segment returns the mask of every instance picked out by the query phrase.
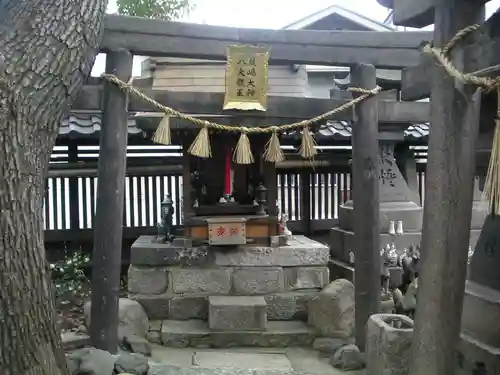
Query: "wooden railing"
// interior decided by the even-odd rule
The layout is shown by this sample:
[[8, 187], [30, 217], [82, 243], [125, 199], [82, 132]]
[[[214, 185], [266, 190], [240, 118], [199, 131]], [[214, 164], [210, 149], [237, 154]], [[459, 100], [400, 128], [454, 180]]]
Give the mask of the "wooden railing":
[[[95, 208], [97, 204], [97, 178], [98, 146], [90, 144], [75, 144], [76, 141], [55, 148], [51, 158], [52, 163], [47, 181], [43, 211], [46, 242], [92, 240]], [[330, 228], [336, 224], [340, 205], [351, 198], [351, 178], [349, 164], [350, 150], [347, 146], [340, 149], [323, 151], [321, 160], [334, 161], [326, 166], [320, 163], [313, 168], [310, 164], [297, 163], [277, 170], [277, 185], [280, 210], [288, 214], [292, 230], [308, 234]], [[161, 146], [149, 145], [129, 145], [127, 152], [127, 174], [125, 184], [125, 193], [123, 218], [125, 238], [133, 239], [141, 234], [156, 233], [155, 225], [160, 219], [160, 204], [165, 194], [170, 193], [175, 203], [174, 225], [182, 226], [182, 170], [179, 146]], [[416, 149], [415, 153], [418, 163], [418, 191], [423, 200], [423, 188], [426, 151]]]
[[[287, 212], [293, 230], [305, 233], [331, 228], [337, 220], [340, 205], [351, 198], [351, 175], [347, 166], [335, 167], [333, 171], [317, 171], [310, 169], [278, 171], [278, 199], [281, 212]], [[97, 204], [97, 168], [81, 170], [61, 169], [50, 173], [47, 182], [44, 204], [44, 224], [47, 242], [56, 241], [77, 240], [83, 237], [91, 239], [95, 209]], [[160, 204], [166, 193], [171, 194], [175, 204], [174, 226], [182, 225], [182, 178], [180, 165], [158, 165], [145, 167], [129, 167], [127, 171], [123, 220], [125, 237], [133, 237], [141, 234], [154, 233], [156, 224], [160, 219]], [[419, 172], [419, 192], [422, 197], [423, 190], [423, 172]]]

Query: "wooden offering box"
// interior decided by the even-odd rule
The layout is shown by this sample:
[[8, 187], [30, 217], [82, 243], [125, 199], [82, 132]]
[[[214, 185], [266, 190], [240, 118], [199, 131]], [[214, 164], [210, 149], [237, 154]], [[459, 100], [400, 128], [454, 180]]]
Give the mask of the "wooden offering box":
[[278, 222], [277, 218], [266, 215], [261, 216], [255, 215], [248, 215], [244, 216], [228, 216], [192, 217], [186, 224], [186, 236], [191, 239], [196, 243], [206, 243], [210, 245], [217, 246], [240, 245], [249, 243], [268, 245], [270, 242], [270, 237], [276, 235], [278, 228]]

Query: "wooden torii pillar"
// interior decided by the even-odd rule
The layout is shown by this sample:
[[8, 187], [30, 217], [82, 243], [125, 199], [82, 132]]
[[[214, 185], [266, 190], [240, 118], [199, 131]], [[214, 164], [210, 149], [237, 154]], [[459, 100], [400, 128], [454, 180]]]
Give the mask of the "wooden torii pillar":
[[[355, 337], [357, 346], [363, 351], [365, 344], [365, 328], [371, 314], [379, 313], [380, 303], [380, 222], [379, 180], [378, 113], [378, 104], [379, 100], [376, 96], [364, 100], [355, 106], [355, 120], [352, 128], [353, 166], [354, 244], [356, 251], [355, 274]], [[376, 88], [376, 68], [371, 65], [357, 65], [351, 69], [353, 84], [358, 87], [370, 90]]]
[[[431, 70], [431, 119], [425, 192], [426, 196], [424, 211], [422, 242], [422, 260], [419, 276], [418, 306], [415, 320], [410, 375], [449, 375], [455, 373], [456, 361], [456, 348], [460, 338], [461, 316], [466, 276], [469, 239], [471, 222], [476, 149], [476, 143], [479, 127], [480, 94], [475, 86], [461, 85], [438, 64], [433, 64]], [[484, 6], [478, 2], [463, 0], [436, 0], [434, 4], [434, 46], [442, 48], [464, 27], [484, 21]], [[464, 65], [465, 72], [470, 70]]]
[[[94, 242], [92, 276], [92, 286], [91, 322], [90, 333], [92, 344], [96, 348], [116, 353], [118, 346], [118, 316], [123, 226], [123, 215], [126, 169], [126, 156], [128, 136], [128, 96], [113, 83], [105, 82], [104, 87], [103, 112], [102, 127], [100, 133], [96, 214], [94, 224]], [[115, 75], [124, 81], [128, 81], [132, 73], [133, 56], [128, 50], [120, 49], [108, 53], [106, 59], [106, 73]]]

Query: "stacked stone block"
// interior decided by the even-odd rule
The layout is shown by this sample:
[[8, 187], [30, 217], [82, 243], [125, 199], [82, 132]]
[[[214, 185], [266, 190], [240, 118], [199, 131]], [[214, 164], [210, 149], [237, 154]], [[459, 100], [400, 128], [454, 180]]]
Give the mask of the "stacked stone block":
[[[164, 249], [152, 242], [137, 241], [132, 248], [132, 259], [129, 271], [128, 285], [130, 297], [140, 302], [144, 307], [150, 319], [155, 320], [172, 319], [176, 320], [195, 319], [208, 320], [208, 296], [248, 296], [263, 295], [267, 305], [268, 320], [305, 320], [307, 316], [307, 302], [329, 282], [328, 264], [328, 247], [299, 235], [290, 245], [277, 248], [246, 246], [231, 250], [203, 248], [178, 249], [172, 246]], [[182, 257], [183, 253], [189, 253], [190, 257]]]
[[[169, 327], [187, 324], [181, 322], [196, 320], [206, 328], [200, 330], [245, 332], [260, 331], [259, 341], [265, 340], [262, 333], [279, 327], [270, 322], [307, 321], [308, 303], [329, 281], [328, 263], [329, 259], [329, 247], [302, 236], [295, 236], [287, 246], [267, 247], [248, 245], [233, 248], [191, 247], [188, 241], [168, 245], [156, 244], [151, 237], [142, 237], [132, 245], [128, 284], [130, 298], [138, 301], [144, 308], [151, 321], [163, 321], [162, 326]], [[153, 332], [150, 337], [162, 340]], [[217, 336], [217, 332], [211, 332], [210, 337]], [[164, 332], [161, 336], [169, 336]]]

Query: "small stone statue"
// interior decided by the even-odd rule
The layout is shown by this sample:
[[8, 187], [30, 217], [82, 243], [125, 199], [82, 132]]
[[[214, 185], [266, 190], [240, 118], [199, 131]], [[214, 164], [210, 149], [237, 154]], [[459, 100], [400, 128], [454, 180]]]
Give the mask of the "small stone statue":
[[411, 245], [405, 252], [399, 261], [400, 265], [403, 269], [403, 283], [406, 284], [410, 283], [417, 277], [419, 260], [420, 260], [420, 256], [419, 245]]
[[158, 225], [158, 242], [172, 242], [175, 236], [172, 234], [173, 224], [173, 216], [174, 212], [173, 201], [170, 194], [167, 194], [161, 204], [161, 221]]
[[468, 254], [468, 258], [467, 263], [470, 264], [474, 254], [475, 250], [475, 248], [471, 246], [469, 246]]
[[287, 226], [288, 216], [286, 213], [282, 213], [281, 216], [279, 224], [279, 235], [282, 235], [287, 237], [289, 240], [292, 235], [292, 232], [289, 230]]
[[413, 319], [417, 304], [418, 278], [415, 278], [410, 284], [404, 296], [400, 289], [396, 288], [393, 292], [393, 296], [397, 313], [406, 315]]
[[348, 254], [349, 263], [352, 265], [354, 265], [355, 261], [355, 255], [353, 251], [351, 249]]
[[202, 198], [202, 197], [205, 193], [206, 188], [201, 175], [198, 171], [195, 171], [190, 174], [191, 180], [192, 191], [193, 199], [193, 207], [198, 207]]
[[388, 293], [390, 284], [390, 276], [389, 267], [397, 266], [398, 258], [398, 254], [394, 243], [386, 245], [385, 249], [382, 249], [380, 253], [382, 259], [381, 265], [381, 269], [382, 287], [384, 291]]

